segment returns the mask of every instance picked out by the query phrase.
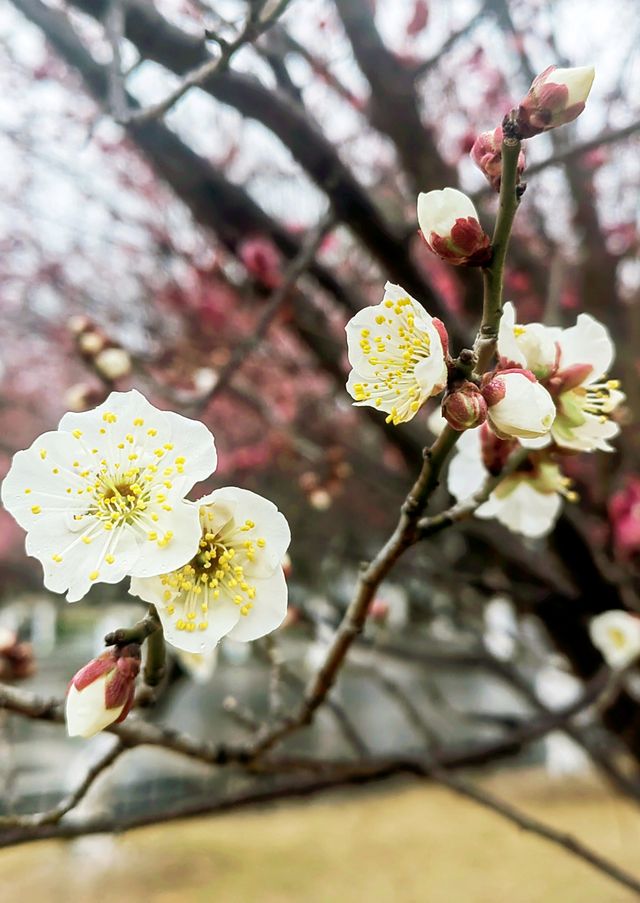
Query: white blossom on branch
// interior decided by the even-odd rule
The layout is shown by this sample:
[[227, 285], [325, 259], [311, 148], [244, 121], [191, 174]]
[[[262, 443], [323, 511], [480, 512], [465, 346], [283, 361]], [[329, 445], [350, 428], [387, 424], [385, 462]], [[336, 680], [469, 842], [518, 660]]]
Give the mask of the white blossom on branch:
[[132, 579], [130, 592], [157, 607], [167, 642], [187, 652], [200, 653], [211, 651], [224, 636], [243, 641], [254, 640], [276, 629], [285, 618], [287, 607], [287, 587], [282, 566], [290, 540], [290, 531], [286, 520], [273, 503], [253, 492], [235, 487], [224, 487], [190, 505], [199, 517], [200, 530], [199, 545], [189, 561], [174, 571], [153, 577]]
[[156, 409], [139, 392], [111, 393], [104, 403], [90, 412], [65, 414], [56, 430], [41, 435], [28, 450], [18, 452], [2, 485], [2, 503], [27, 533], [26, 552], [42, 561], [45, 587], [56, 592], [67, 592], [68, 602], [78, 601], [98, 582], [115, 583], [130, 575], [145, 577], [172, 570], [188, 561], [197, 550], [201, 532], [197, 510], [184, 499], [194, 484], [210, 476], [217, 463], [213, 436], [203, 424], [174, 413]]
[[411, 420], [428, 398], [439, 393], [444, 389], [447, 380], [446, 351], [446, 333], [441, 322], [432, 318], [418, 302], [399, 286], [387, 282], [383, 300], [380, 304], [365, 308], [357, 313], [346, 326], [349, 360], [353, 369], [349, 376], [347, 390], [355, 400], [355, 405], [370, 405], [387, 413], [387, 422], [397, 424]]

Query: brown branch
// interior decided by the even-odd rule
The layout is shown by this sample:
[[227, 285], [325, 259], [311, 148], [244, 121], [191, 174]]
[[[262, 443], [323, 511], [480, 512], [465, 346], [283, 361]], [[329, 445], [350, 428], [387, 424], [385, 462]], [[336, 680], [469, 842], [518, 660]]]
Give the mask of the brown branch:
[[59, 822], [62, 818], [82, 801], [96, 780], [127, 748], [120, 742], [116, 741], [107, 752], [96, 761], [87, 771], [82, 781], [71, 793], [50, 809], [42, 812], [32, 814], [0, 816], [0, 836], [6, 828], [21, 828], [30, 829]]
[[141, 122], [162, 118], [192, 87], [201, 87], [210, 79], [226, 71], [235, 53], [242, 47], [255, 41], [274, 24], [292, 0], [279, 0], [274, 9], [269, 15], [261, 18], [260, 13], [265, 3], [250, 5], [249, 14], [244, 25], [235, 39], [230, 42], [208, 33], [206, 38], [216, 41], [220, 48], [220, 56], [209, 60], [187, 73], [182, 82], [161, 101], [148, 107], [134, 111], [128, 110], [123, 118], [119, 118], [114, 114], [115, 118], [123, 124], [134, 122]]
[[530, 453], [527, 449], [519, 449], [511, 454], [505, 465], [497, 475], [489, 476], [479, 490], [468, 498], [455, 504], [445, 511], [431, 517], [421, 519], [418, 524], [419, 535], [420, 539], [425, 539], [443, 530], [472, 516], [481, 505], [488, 500], [492, 492], [505, 478], [516, 470], [526, 460]]
[[469, 19], [467, 23], [449, 35], [435, 54], [431, 57], [414, 66], [412, 72], [415, 79], [421, 78], [427, 74], [440, 63], [449, 51], [463, 38], [468, 36], [486, 16], [488, 11], [487, 7], [488, 3], [483, 3], [482, 7]]
[[326, 698], [353, 643], [363, 629], [370, 605], [379, 586], [401, 555], [416, 541], [418, 520], [428, 501], [437, 486], [441, 468], [460, 435], [447, 426], [430, 449], [426, 450], [422, 471], [403, 504], [398, 523], [392, 535], [374, 559], [361, 572], [354, 595], [329, 648], [324, 662], [308, 684], [303, 701], [296, 715], [273, 729], [255, 743], [251, 752], [257, 756], [270, 749], [291, 733], [310, 723], [315, 712]]

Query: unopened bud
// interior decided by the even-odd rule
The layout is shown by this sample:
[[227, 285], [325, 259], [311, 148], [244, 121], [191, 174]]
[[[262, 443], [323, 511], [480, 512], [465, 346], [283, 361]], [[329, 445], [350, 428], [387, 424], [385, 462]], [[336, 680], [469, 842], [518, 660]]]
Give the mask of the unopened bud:
[[91, 320], [86, 315], [78, 314], [70, 317], [67, 322], [67, 327], [73, 335], [77, 336], [84, 332], [88, 331], [92, 325]]
[[447, 188], [419, 194], [417, 209], [418, 220], [423, 237], [433, 252], [452, 265], [481, 266], [487, 264], [491, 257], [490, 239], [483, 230], [473, 203], [464, 193], [452, 188]]
[[479, 426], [487, 419], [487, 404], [479, 388], [470, 381], [466, 381], [459, 388], [447, 395], [443, 402], [442, 409], [442, 414], [452, 428], [457, 431], [462, 431]]
[[99, 352], [94, 359], [93, 363], [99, 374], [105, 379], [112, 381], [125, 377], [131, 372], [131, 359], [127, 351], [119, 347], [109, 347]]
[[125, 719], [133, 703], [136, 679], [140, 666], [140, 647], [135, 643], [121, 648], [113, 647], [91, 661], [76, 673], [69, 685], [66, 701], [65, 715], [68, 735], [89, 738], [113, 723], [119, 723]]
[[[502, 173], [502, 153], [503, 131], [499, 125], [495, 130], [481, 133], [476, 139], [471, 149], [470, 155], [473, 161], [483, 173], [495, 191], [499, 192]], [[525, 151], [521, 150], [518, 157], [517, 165], [518, 179], [522, 176], [525, 166]]]
[[105, 342], [105, 338], [99, 333], [95, 331], [88, 331], [80, 334], [78, 340], [78, 346], [83, 353], [90, 356], [93, 356], [97, 354], [104, 348]]
[[517, 123], [519, 133], [522, 138], [527, 138], [575, 120], [584, 109], [595, 76], [594, 67], [560, 68], [550, 66], [534, 79], [527, 95], [518, 108]]

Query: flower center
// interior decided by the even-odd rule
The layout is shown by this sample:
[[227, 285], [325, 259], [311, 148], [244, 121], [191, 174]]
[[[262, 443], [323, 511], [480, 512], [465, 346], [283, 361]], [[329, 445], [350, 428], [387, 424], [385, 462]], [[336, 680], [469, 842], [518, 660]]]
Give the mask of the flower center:
[[617, 380], [610, 380], [600, 383], [593, 383], [587, 387], [575, 389], [573, 394], [578, 396], [580, 405], [585, 412], [599, 416], [601, 422], [605, 422], [617, 403], [613, 396], [613, 392], [619, 389], [621, 383]]
[[[409, 404], [410, 410], [416, 412], [420, 406], [420, 389], [413, 374], [416, 365], [431, 354], [429, 335], [415, 325], [415, 315], [410, 298], [406, 297], [396, 301], [388, 300], [383, 304], [394, 316], [377, 315], [375, 322], [381, 330], [362, 328], [360, 346], [367, 358], [369, 365], [374, 368], [377, 381], [374, 385], [359, 383], [353, 386], [355, 401], [366, 401], [375, 395], [378, 408], [383, 402], [405, 396], [405, 404]], [[393, 407], [387, 418], [387, 422], [399, 423], [401, 416], [397, 408]]]
[[613, 646], [617, 649], [623, 649], [626, 645], [626, 637], [624, 633], [621, 629], [617, 628], [609, 628], [608, 635], [610, 640]]
[[204, 524], [198, 551], [189, 563], [178, 570], [162, 576], [161, 581], [165, 588], [164, 597], [169, 615], [176, 613], [176, 604], [180, 606], [176, 628], [190, 632], [207, 629], [210, 605], [224, 596], [238, 606], [241, 616], [247, 616], [253, 607], [253, 601], [256, 596], [256, 588], [248, 582], [245, 570], [255, 560], [256, 554], [267, 545], [264, 539], [245, 539], [243, 535], [255, 530], [255, 522], [248, 520], [239, 527], [234, 524], [227, 524], [217, 531], [208, 523], [210, 511], [201, 508], [201, 520]]
[[117, 482], [104, 470], [99, 472], [93, 485], [84, 490], [92, 496], [93, 500], [88, 509], [87, 513], [94, 516], [100, 520], [119, 525], [123, 523], [131, 524], [139, 514], [145, 511], [150, 499], [150, 489], [146, 486], [141, 486], [134, 478], [135, 474], [131, 473], [130, 481], [121, 479]]

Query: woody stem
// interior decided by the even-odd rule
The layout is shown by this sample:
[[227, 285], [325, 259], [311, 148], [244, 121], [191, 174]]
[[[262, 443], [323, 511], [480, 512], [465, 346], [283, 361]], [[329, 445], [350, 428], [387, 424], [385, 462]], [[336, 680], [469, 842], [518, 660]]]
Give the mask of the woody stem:
[[492, 238], [493, 253], [490, 265], [483, 269], [483, 311], [482, 322], [476, 338], [474, 349], [477, 356], [477, 372], [480, 376], [487, 370], [495, 353], [503, 304], [503, 287], [505, 260], [514, 219], [519, 204], [520, 194], [518, 187], [518, 159], [521, 147], [521, 141], [515, 137], [511, 137], [505, 126], [505, 135], [502, 145], [502, 172], [500, 192], [499, 208]]

